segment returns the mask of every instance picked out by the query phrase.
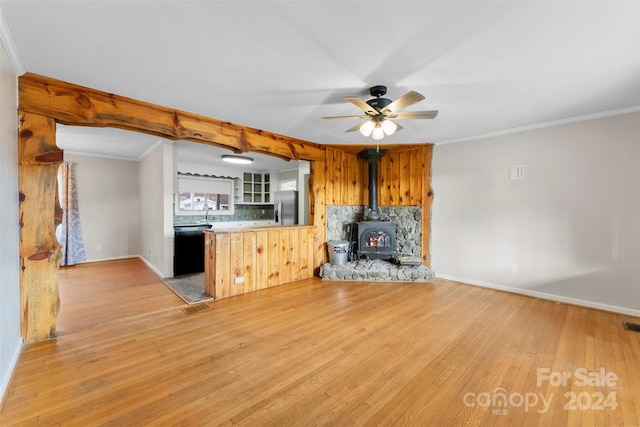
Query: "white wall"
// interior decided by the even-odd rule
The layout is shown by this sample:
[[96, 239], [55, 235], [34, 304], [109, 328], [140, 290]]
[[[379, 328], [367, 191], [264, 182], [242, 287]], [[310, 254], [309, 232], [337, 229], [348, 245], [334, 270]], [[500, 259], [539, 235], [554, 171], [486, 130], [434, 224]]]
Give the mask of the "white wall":
[[[437, 275], [473, 283], [633, 314], [640, 315], [640, 113], [621, 115], [489, 138], [434, 147], [432, 184], [435, 193], [432, 216], [432, 266]], [[510, 165], [524, 165], [524, 180], [509, 180]], [[511, 273], [511, 264], [517, 265], [517, 273]]]
[[0, 233], [0, 402], [4, 395], [22, 347], [22, 339], [20, 333], [19, 232], [18, 176], [17, 107], [17, 74], [12, 66], [5, 48], [6, 41], [4, 35], [0, 44]]
[[64, 152], [64, 160], [76, 163], [76, 173], [81, 224], [87, 257], [87, 261], [95, 261], [141, 255], [140, 236], [140, 201], [138, 167], [138, 161], [132, 161], [82, 155]]
[[93, 261], [140, 256], [158, 274], [163, 277], [173, 277], [173, 186], [174, 170], [173, 149], [170, 142], [164, 142], [156, 145], [141, 161], [134, 161], [90, 156], [65, 152], [65, 161], [76, 162], [80, 215], [88, 261]]
[[173, 277], [173, 186], [174, 182], [173, 175], [174, 170], [173, 149], [171, 143], [163, 143], [158, 145], [145, 156], [139, 163], [139, 190], [141, 206], [140, 228], [141, 232], [141, 256], [153, 270], [162, 277]]
[[308, 186], [310, 170], [310, 161], [299, 161], [298, 175], [297, 179], [299, 195], [298, 194], [299, 201], [298, 199], [299, 224], [305, 225], [309, 225], [309, 194], [310, 190]]

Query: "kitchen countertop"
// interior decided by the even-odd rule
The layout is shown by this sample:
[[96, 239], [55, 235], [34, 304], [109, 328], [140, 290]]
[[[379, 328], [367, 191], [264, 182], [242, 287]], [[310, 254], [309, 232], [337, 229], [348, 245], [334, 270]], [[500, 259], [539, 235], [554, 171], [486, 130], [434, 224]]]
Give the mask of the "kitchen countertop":
[[316, 227], [312, 225], [268, 225], [266, 226], [259, 226], [239, 228], [216, 228], [215, 226], [210, 229], [205, 229], [204, 232], [207, 233], [221, 234], [230, 233], [237, 233], [257, 231], [267, 231], [274, 230], [291, 229], [312, 228]]
[[276, 225], [274, 220], [250, 220], [248, 221], [220, 221], [206, 222], [186, 223], [182, 224], [178, 223], [174, 223], [174, 229], [183, 227], [186, 228], [214, 228], [218, 229], [239, 228], [259, 227]]

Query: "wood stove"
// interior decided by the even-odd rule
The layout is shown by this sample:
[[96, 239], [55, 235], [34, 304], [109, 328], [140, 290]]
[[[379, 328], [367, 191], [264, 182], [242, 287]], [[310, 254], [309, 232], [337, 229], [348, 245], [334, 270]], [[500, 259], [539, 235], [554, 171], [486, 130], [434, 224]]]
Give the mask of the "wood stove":
[[385, 154], [385, 150], [373, 149], [366, 149], [359, 153], [361, 158], [368, 160], [369, 168], [369, 213], [365, 221], [358, 222], [358, 257], [365, 256], [372, 259], [380, 259], [389, 260], [393, 258], [397, 255], [396, 233], [396, 224], [389, 221], [380, 220], [380, 216], [378, 210], [378, 185], [377, 178], [378, 160]]
[[365, 256], [371, 259], [379, 259], [388, 260], [397, 256], [396, 231], [396, 224], [389, 221], [361, 221], [357, 223], [358, 225], [358, 252], [359, 256]]

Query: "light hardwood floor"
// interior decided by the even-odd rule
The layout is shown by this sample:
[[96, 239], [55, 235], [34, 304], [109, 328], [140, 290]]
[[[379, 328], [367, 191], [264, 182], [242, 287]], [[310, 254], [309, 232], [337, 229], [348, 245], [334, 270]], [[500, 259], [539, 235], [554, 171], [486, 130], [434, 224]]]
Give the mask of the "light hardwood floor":
[[59, 336], [75, 331], [90, 328], [116, 320], [177, 306], [185, 304], [177, 295], [161, 282], [160, 278], [138, 258], [117, 260], [61, 267], [59, 274], [60, 311], [58, 315], [56, 329]]
[[[122, 426], [155, 425], [331, 425], [409, 425], [432, 426], [463, 425], [593, 425], [640, 426], [640, 334], [622, 329], [621, 320], [639, 321], [626, 316], [505, 293], [438, 279], [430, 283], [341, 282], [311, 279], [212, 302], [204, 309], [187, 315], [181, 302], [171, 303], [162, 298], [156, 307], [142, 296], [137, 300], [148, 312], [116, 318], [69, 333], [50, 341], [31, 345], [23, 351], [0, 413], [0, 425], [103, 425]], [[101, 297], [124, 276], [107, 272], [102, 276], [90, 273], [98, 302], [88, 301], [92, 312], [129, 304], [132, 296], [128, 291], [109, 301]], [[582, 385], [583, 367], [591, 378], [604, 371], [607, 384]], [[571, 374], [564, 385], [537, 378], [539, 369], [554, 376]], [[493, 396], [506, 395], [506, 405], [500, 406]]]

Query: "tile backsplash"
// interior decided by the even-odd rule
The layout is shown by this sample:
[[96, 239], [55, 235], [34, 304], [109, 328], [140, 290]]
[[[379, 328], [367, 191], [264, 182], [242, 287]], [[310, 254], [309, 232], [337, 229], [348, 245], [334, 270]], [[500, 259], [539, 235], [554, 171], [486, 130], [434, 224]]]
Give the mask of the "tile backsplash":
[[[234, 209], [234, 214], [230, 215], [217, 215], [209, 213], [207, 221], [212, 223], [219, 222], [251, 221], [274, 220], [274, 204], [235, 204]], [[203, 215], [174, 215], [174, 224], [188, 224], [197, 222], [203, 220], [205, 216]]]

